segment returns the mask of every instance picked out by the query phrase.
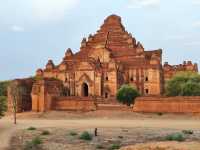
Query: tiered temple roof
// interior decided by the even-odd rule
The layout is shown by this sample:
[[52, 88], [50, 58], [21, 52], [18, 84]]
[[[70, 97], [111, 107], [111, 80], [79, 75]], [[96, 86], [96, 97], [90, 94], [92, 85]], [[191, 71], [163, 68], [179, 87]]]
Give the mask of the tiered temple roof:
[[86, 59], [88, 58], [88, 54], [95, 49], [106, 49], [106, 50], [111, 52], [111, 58], [121, 61], [123, 61], [125, 57], [127, 61], [134, 61], [133, 58], [134, 57], [136, 62], [144, 61], [147, 60], [151, 60], [154, 56], [161, 58], [162, 51], [161, 49], [152, 51], [144, 51], [143, 45], [139, 42], [136, 42], [136, 40], [131, 34], [127, 32], [122, 24], [121, 19], [122, 18], [116, 15], [111, 15], [105, 19], [103, 24], [97, 32], [93, 35], [89, 35], [88, 39], [84, 38], [83, 39], [81, 43], [81, 46], [80, 51], [70, 57], [65, 57], [64, 61], [65, 60], [69, 60]]

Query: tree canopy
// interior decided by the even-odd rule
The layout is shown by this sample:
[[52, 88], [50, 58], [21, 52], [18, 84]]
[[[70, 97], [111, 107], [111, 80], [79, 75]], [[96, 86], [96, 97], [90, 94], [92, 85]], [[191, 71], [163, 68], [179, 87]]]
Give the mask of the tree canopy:
[[4, 96], [0, 96], [0, 118], [4, 115], [4, 111], [5, 112], [7, 107], [6, 104], [7, 98]]
[[188, 72], [183, 72], [176, 75], [171, 79], [167, 82], [166, 91], [166, 95], [169, 96], [200, 96], [200, 75], [196, 73]]
[[7, 96], [6, 98], [7, 94], [7, 88], [10, 82], [11, 81], [0, 81], [0, 118], [3, 116], [5, 111], [6, 111], [7, 107], [6, 102], [7, 104]]
[[10, 82], [11, 81], [0, 81], [0, 96], [7, 96], [7, 88]]
[[139, 96], [140, 96], [140, 95], [136, 88], [129, 85], [125, 85], [121, 86], [121, 88], [117, 91], [117, 95], [116, 96], [118, 101], [121, 103], [125, 104], [129, 106], [134, 103], [135, 98]]

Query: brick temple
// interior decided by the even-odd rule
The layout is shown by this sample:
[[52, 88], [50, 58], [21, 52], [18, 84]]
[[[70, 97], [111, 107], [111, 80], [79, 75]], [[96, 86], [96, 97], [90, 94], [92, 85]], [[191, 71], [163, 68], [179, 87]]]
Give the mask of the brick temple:
[[[166, 81], [172, 78], [177, 72], [186, 71], [198, 72], [197, 64], [190, 61], [184, 61], [183, 64], [175, 65], [171, 65], [166, 62], [162, 66], [162, 49], [150, 50], [145, 50], [142, 44], [133, 37], [132, 34], [126, 31], [119, 16], [115, 15], [111, 15], [106, 18], [98, 31], [94, 35], [90, 34], [88, 38], [83, 38], [79, 52], [74, 53], [69, 47], [66, 51], [62, 61], [57, 65], [51, 60], [48, 61], [44, 69], [38, 69], [35, 76], [38, 80], [28, 79], [32, 89], [32, 90], [25, 94], [31, 95], [30, 100], [32, 104], [31, 109], [37, 111], [44, 111], [54, 109], [61, 109], [78, 107], [82, 108], [84, 104], [87, 109], [91, 109], [94, 107], [91, 101], [97, 102], [97, 104], [112, 103], [116, 102], [115, 98], [117, 90], [124, 84], [129, 84], [137, 88], [141, 95], [146, 96], [158, 96], [163, 94]], [[26, 85], [24, 80], [18, 80], [19, 84]], [[20, 109], [24, 110], [23, 105]]]

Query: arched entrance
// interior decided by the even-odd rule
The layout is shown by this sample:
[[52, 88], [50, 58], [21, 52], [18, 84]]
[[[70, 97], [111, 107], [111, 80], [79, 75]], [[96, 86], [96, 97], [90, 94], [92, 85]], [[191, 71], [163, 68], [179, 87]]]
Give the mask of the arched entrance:
[[83, 96], [87, 97], [89, 94], [88, 95], [89, 91], [88, 93], [89, 90], [88, 85], [85, 83], [83, 83], [82, 86], [82, 96]]

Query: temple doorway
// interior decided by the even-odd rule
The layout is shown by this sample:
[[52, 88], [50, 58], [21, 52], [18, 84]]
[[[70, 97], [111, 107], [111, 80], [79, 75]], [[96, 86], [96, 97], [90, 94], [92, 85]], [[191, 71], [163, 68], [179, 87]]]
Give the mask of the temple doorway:
[[83, 83], [82, 86], [82, 96], [88, 97], [86, 96], [90, 95], [88, 93], [88, 85], [85, 83]]

